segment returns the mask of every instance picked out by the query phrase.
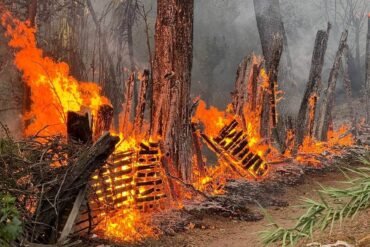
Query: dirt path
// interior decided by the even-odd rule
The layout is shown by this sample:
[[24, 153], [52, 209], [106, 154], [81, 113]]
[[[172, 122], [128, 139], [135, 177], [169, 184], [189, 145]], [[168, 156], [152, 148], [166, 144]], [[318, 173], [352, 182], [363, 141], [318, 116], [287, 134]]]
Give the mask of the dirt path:
[[[258, 247], [262, 246], [261, 242], [258, 236], [258, 232], [264, 230], [269, 223], [266, 219], [256, 222], [245, 222], [219, 217], [208, 217], [203, 219], [204, 225], [210, 226], [210, 229], [193, 229], [183, 233], [177, 234], [174, 236], [164, 236], [157, 240], [147, 242], [141, 246], [166, 247], [250, 247]], [[283, 208], [269, 208], [267, 209], [277, 223], [287, 226], [294, 224], [294, 219], [302, 213], [302, 209], [293, 207], [301, 203], [300, 199], [303, 197], [318, 198], [315, 190], [319, 189], [318, 183], [328, 186], [344, 186], [337, 183], [344, 180], [344, 176], [339, 171], [318, 176], [307, 178], [304, 184], [289, 189], [283, 198], [289, 202], [290, 206]], [[340, 228], [336, 227], [334, 233], [329, 237], [329, 232], [319, 233], [316, 234], [317, 238], [313, 240], [323, 243], [332, 243], [338, 240], [342, 240], [354, 243], [365, 236], [370, 233], [370, 211], [360, 213], [353, 222], [345, 222], [345, 227]], [[305, 246], [305, 244], [300, 244], [297, 246]]]

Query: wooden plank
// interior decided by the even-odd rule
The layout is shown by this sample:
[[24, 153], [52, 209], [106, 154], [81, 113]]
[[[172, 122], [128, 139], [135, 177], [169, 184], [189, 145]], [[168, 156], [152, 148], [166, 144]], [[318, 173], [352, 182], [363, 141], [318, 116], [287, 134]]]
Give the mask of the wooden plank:
[[73, 206], [72, 210], [69, 215], [66, 223], [65, 224], [61, 234], [59, 238], [58, 243], [64, 243], [65, 239], [66, 241], [68, 237], [72, 231], [74, 225], [79, 213], [82, 202], [84, 201], [87, 189], [87, 186], [84, 187], [84, 188], [80, 190], [79, 194], [78, 194], [74, 203]]

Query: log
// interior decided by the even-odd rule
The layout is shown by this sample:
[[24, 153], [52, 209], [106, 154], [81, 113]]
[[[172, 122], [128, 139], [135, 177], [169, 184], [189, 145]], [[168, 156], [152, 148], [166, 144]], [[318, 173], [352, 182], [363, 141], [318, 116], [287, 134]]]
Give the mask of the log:
[[327, 141], [327, 133], [329, 129], [331, 114], [334, 102], [334, 96], [339, 69], [342, 59], [343, 52], [347, 44], [348, 31], [347, 30], [342, 33], [339, 45], [335, 58], [329, 77], [328, 85], [323, 98], [322, 104], [319, 110], [319, 116], [317, 125], [316, 132], [315, 132], [317, 140], [323, 141]]
[[83, 115], [75, 112], [68, 112], [67, 115], [67, 134], [68, 142], [80, 142], [85, 144], [91, 142], [92, 140], [92, 133], [90, 121], [88, 113], [84, 114]]
[[134, 123], [135, 134], [137, 135], [141, 133], [142, 132], [142, 128], [144, 117], [145, 110], [146, 106], [146, 99], [148, 86], [149, 80], [149, 74], [150, 74], [149, 70], [144, 70], [143, 74], [141, 75], [140, 76], [140, 88], [137, 106], [136, 109], [136, 114], [135, 118]]
[[63, 216], [69, 213], [65, 211], [69, 205], [73, 204], [81, 188], [83, 188], [88, 182], [93, 172], [101, 167], [106, 161], [109, 156], [113, 153], [115, 146], [119, 141], [119, 138], [106, 133], [97, 140], [91, 147], [87, 148], [73, 164], [70, 164], [65, 174], [61, 177], [59, 182], [52, 185], [48, 190], [43, 193], [41, 198], [38, 203], [37, 209], [33, 217], [34, 224], [32, 237], [31, 241], [34, 242], [35, 240], [40, 243], [52, 243], [56, 241], [58, 233], [61, 229], [63, 227], [61, 223]]
[[98, 111], [96, 121], [94, 133], [94, 140], [97, 140], [105, 131], [109, 131], [110, 130], [113, 118], [114, 111], [112, 106], [108, 105], [104, 105], [100, 106]]
[[366, 94], [365, 92], [366, 102], [366, 117], [367, 123], [370, 123], [370, 12], [368, 15], [368, 30], [367, 37], [366, 56], [366, 80], [365, 88]]
[[312, 136], [313, 128], [315, 121], [316, 109], [317, 103], [317, 99], [319, 96], [319, 91], [321, 87], [321, 77], [328, 41], [331, 26], [329, 22], [327, 30], [328, 31], [320, 30], [317, 33], [314, 48], [312, 56], [310, 73], [306, 88], [300, 107], [297, 120], [295, 134], [295, 150], [303, 143], [304, 136]]

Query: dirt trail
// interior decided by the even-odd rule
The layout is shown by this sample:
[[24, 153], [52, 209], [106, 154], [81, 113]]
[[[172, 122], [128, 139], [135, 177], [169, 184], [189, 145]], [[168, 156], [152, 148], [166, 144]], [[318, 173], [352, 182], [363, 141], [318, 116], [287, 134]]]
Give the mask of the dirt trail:
[[[255, 247], [263, 246], [258, 236], [258, 232], [264, 230], [269, 223], [266, 219], [256, 222], [245, 222], [219, 217], [208, 217], [203, 219], [204, 225], [210, 226], [210, 229], [193, 229], [186, 232], [177, 234], [174, 236], [164, 236], [157, 240], [147, 242], [141, 246], [166, 247]], [[306, 177], [304, 184], [294, 187], [289, 188], [283, 198], [291, 204], [285, 208], [278, 208], [274, 207], [266, 209], [277, 223], [287, 226], [294, 224], [294, 219], [302, 213], [302, 210], [293, 206], [301, 204], [300, 198], [304, 197], [317, 198], [317, 194], [315, 190], [319, 189], [319, 183], [326, 186], [344, 186], [337, 182], [345, 179], [341, 173], [336, 172], [320, 175], [310, 176]], [[341, 228], [336, 227], [334, 232], [330, 237], [328, 232], [314, 234], [317, 239], [313, 240], [324, 244], [336, 242], [337, 239], [354, 243], [365, 236], [370, 233], [370, 223], [368, 220], [370, 215], [370, 211], [363, 212], [351, 222], [345, 222], [345, 226]], [[307, 246], [302, 243], [297, 246]]]

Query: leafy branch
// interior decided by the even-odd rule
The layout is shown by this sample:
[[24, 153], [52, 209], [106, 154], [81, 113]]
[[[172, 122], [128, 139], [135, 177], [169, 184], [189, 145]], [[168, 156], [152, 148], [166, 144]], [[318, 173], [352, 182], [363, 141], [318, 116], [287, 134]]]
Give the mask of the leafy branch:
[[[268, 217], [272, 223], [269, 225], [273, 228], [262, 232], [261, 231], [260, 235], [264, 245], [267, 245], [278, 242], [282, 242], [282, 246], [294, 246], [301, 238], [312, 238], [314, 230], [324, 230], [330, 227], [330, 233], [332, 232], [335, 222], [339, 222], [340, 226], [345, 218], [349, 218], [353, 219], [359, 211], [366, 209], [370, 207], [370, 154], [366, 157], [358, 157], [359, 161], [362, 163], [363, 167], [356, 169], [348, 169], [344, 173], [348, 180], [343, 182], [348, 186], [344, 189], [338, 188], [321, 186], [321, 188], [318, 192], [320, 197], [318, 201], [308, 198], [304, 198], [302, 207], [306, 210], [304, 214], [298, 218], [293, 228], [284, 228], [275, 223], [270, 215]], [[349, 172], [357, 177], [352, 180], [347, 174]]]

